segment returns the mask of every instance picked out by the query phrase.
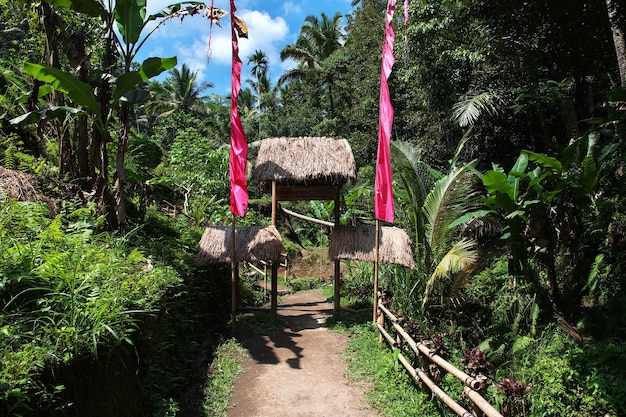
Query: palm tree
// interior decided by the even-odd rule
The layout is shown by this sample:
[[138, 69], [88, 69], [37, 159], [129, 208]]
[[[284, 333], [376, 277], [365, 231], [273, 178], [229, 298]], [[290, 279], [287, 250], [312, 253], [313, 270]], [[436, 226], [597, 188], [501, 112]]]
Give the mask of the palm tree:
[[255, 53], [247, 57], [247, 63], [249, 66], [252, 62], [251, 74], [258, 80], [267, 75], [269, 68], [269, 59], [265, 53], [260, 50], [256, 50]]
[[[307, 16], [303, 25], [300, 30], [299, 38], [296, 43], [285, 46], [280, 53], [281, 60], [293, 59], [297, 62], [297, 66], [287, 71], [280, 77], [278, 82], [279, 86], [288, 81], [305, 79], [322, 73], [324, 61], [341, 48], [343, 39], [341, 21], [343, 16], [338, 12], [331, 18], [322, 12], [321, 19], [314, 15]], [[322, 84], [327, 86], [330, 100], [330, 113], [334, 115], [333, 88], [333, 74], [329, 71], [322, 80]]]
[[190, 69], [184, 63], [180, 71], [175, 68], [170, 71], [170, 76], [166, 78], [162, 84], [153, 82], [150, 86], [153, 98], [152, 102], [146, 107], [150, 110], [160, 115], [159, 117], [170, 114], [176, 111], [180, 111], [184, 113], [197, 112], [201, 110], [202, 97], [201, 94], [208, 89], [213, 87], [213, 83], [207, 82], [197, 83], [197, 71], [192, 73]]
[[447, 174], [440, 173], [429, 166], [421, 158], [421, 152], [410, 144], [391, 142], [392, 157], [401, 181], [404, 193], [399, 196], [408, 208], [414, 229], [414, 237], [418, 268], [418, 280], [412, 285], [411, 293], [420, 285], [422, 292], [420, 308], [422, 315], [431, 301], [431, 294], [436, 291], [440, 296], [443, 305], [454, 299], [457, 290], [465, 284], [470, 270], [478, 259], [475, 241], [468, 239], [459, 239], [458, 234], [450, 225], [470, 208], [472, 192], [472, 173], [468, 165], [459, 166], [453, 165]]
[[256, 50], [255, 53], [247, 57], [247, 63], [248, 65], [252, 63], [251, 74], [256, 79], [256, 83], [252, 80], [248, 80], [248, 84], [257, 92], [256, 103], [256, 111], [258, 118], [258, 130], [260, 136], [261, 128], [261, 117], [263, 97], [264, 94], [270, 91], [270, 84], [268, 76], [269, 66], [269, 60], [266, 54], [260, 50]]

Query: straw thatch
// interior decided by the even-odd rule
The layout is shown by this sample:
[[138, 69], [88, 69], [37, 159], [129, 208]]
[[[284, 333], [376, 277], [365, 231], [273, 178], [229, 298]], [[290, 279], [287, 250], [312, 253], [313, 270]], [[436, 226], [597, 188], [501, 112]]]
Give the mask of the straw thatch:
[[[376, 227], [350, 227], [342, 226], [334, 229], [331, 236], [331, 240], [329, 250], [329, 256], [331, 260], [337, 260], [339, 259], [375, 262]], [[380, 230], [379, 257], [379, 263], [399, 264], [409, 268], [415, 268], [415, 262], [411, 247], [411, 243], [407, 234], [404, 230], [394, 227], [382, 226]]]
[[306, 137], [290, 138], [282, 137], [265, 139], [261, 141], [253, 173], [254, 178], [260, 185], [262, 189], [267, 189], [270, 183], [274, 181], [281, 185], [341, 185], [356, 179], [356, 165], [350, 145], [345, 139], [336, 139], [324, 137]]
[[38, 195], [32, 184], [32, 177], [26, 173], [10, 170], [0, 166], [0, 201], [5, 194], [7, 197], [16, 199], [20, 201], [38, 201]]
[[[247, 261], [253, 262], [266, 261], [280, 262], [281, 254], [284, 250], [282, 240], [280, 235], [275, 227], [237, 227], [235, 232], [236, 240], [236, 262]], [[195, 262], [195, 266], [204, 267], [213, 264], [231, 262], [232, 227], [228, 226], [214, 226], [206, 228], [200, 242]]]

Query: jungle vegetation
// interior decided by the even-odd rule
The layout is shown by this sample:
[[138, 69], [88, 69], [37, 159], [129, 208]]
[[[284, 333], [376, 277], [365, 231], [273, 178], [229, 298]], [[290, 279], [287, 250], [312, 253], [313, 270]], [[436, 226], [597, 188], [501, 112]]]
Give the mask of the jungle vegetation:
[[[418, 267], [414, 270], [385, 266], [381, 283], [395, 310], [405, 315], [415, 336], [439, 340], [452, 361], [480, 368], [495, 382], [491, 400], [506, 406], [515, 416], [626, 415], [626, 250], [626, 84], [625, 5], [615, 0], [571, 1], [410, 1], [408, 26], [396, 13], [396, 63], [389, 83], [395, 111], [392, 148], [397, 225], [410, 234]], [[196, 269], [192, 264], [204, 225], [230, 223], [228, 170], [229, 98], [211, 94], [211, 87], [174, 56], [135, 62], [151, 21], [165, 22], [203, 11], [202, 3], [180, 3], [149, 17], [142, 12], [145, 1], [46, 0], [33, 4], [18, 0], [0, 0], [0, 413], [9, 416], [161, 416], [210, 414], [202, 398], [208, 375], [202, 370], [228, 329], [229, 268]], [[268, 137], [328, 136], [348, 139], [359, 168], [358, 181], [342, 191], [342, 223], [371, 226], [377, 138], [380, 55], [386, 1], [355, 0], [351, 15], [307, 16], [296, 42], [281, 50], [281, 59], [293, 59], [298, 64], [273, 83], [269, 69], [278, 67], [261, 50], [243, 59], [251, 67], [238, 102], [249, 144]], [[281, 224], [291, 251], [328, 245], [328, 232], [315, 225], [282, 218]], [[373, 275], [366, 265], [351, 264], [343, 291], [369, 301]], [[251, 205], [241, 225], [264, 225], [269, 223], [267, 197], [250, 181]], [[334, 209], [326, 202], [295, 203], [298, 212], [329, 221]], [[440, 415], [425, 404], [424, 415]]]

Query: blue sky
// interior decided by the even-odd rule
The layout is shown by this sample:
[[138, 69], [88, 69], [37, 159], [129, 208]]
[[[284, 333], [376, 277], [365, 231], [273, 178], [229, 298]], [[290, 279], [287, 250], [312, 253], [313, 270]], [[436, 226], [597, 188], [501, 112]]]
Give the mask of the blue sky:
[[[303, 1], [253, 0], [234, 0], [237, 10], [236, 14], [246, 22], [249, 30], [249, 38], [240, 40], [240, 57], [243, 62], [242, 77], [242, 85], [245, 86], [245, 80], [250, 78], [250, 68], [246, 65], [247, 57], [260, 49], [269, 57], [270, 69], [269, 73], [274, 83], [285, 70], [294, 65], [293, 62], [280, 62], [279, 52], [285, 45], [294, 43], [306, 16], [311, 15], [319, 15], [323, 12], [330, 16], [340, 11], [344, 16], [352, 11], [351, 0], [307, 0]], [[179, 69], [184, 62], [193, 71], [198, 71], [199, 80], [212, 82], [215, 86], [205, 93], [210, 94], [226, 95], [230, 93], [231, 50], [230, 19], [226, 15], [222, 20], [222, 28], [213, 25], [210, 59], [207, 63], [209, 30], [209, 22], [207, 18], [199, 16], [185, 18], [182, 23], [178, 20], [173, 20], [165, 24], [149, 38], [136, 59], [140, 61], [151, 56], [166, 57], [177, 56]], [[148, 14], [152, 14], [175, 1], [169, 0], [147, 0]], [[214, 7], [229, 10], [229, 0], [214, 0]]]

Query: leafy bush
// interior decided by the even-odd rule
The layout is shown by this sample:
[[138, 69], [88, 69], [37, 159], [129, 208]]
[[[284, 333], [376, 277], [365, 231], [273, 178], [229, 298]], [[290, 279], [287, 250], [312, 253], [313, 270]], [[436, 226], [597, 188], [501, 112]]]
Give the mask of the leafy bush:
[[94, 211], [90, 208], [74, 209], [68, 206], [62, 213], [51, 219], [47, 217], [46, 207], [36, 203], [24, 203], [11, 201], [3, 208], [0, 220], [0, 298], [5, 306], [0, 314], [2, 378], [0, 382], [2, 405], [8, 410], [43, 409], [54, 406], [57, 397], [63, 390], [62, 386], [44, 386], [39, 378], [46, 367], [67, 365], [75, 359], [88, 353], [97, 360], [102, 349], [121, 344], [133, 344], [132, 335], [137, 328], [140, 316], [153, 310], [167, 288], [181, 282], [176, 272], [146, 256], [137, 248], [133, 249], [122, 239], [115, 240], [109, 235], [94, 235]]

